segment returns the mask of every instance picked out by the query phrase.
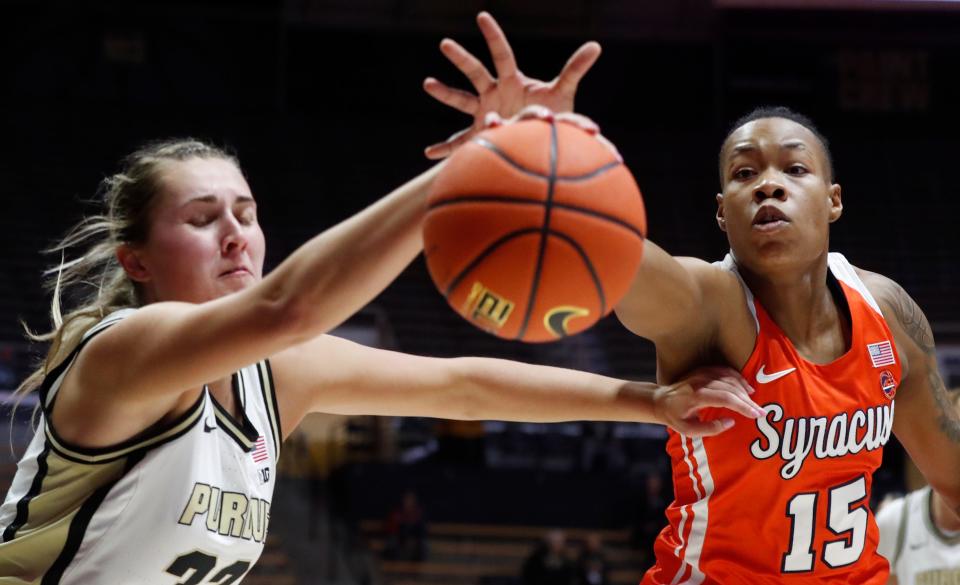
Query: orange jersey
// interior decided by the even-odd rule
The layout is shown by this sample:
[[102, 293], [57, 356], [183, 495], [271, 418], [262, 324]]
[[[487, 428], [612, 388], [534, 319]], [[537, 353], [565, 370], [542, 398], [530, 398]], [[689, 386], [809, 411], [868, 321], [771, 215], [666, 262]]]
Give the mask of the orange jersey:
[[[667, 447], [672, 460], [675, 500], [666, 511], [669, 523], [654, 543], [657, 564], [646, 573], [641, 585], [819, 583], [854, 585], [887, 583], [888, 562], [876, 553], [879, 533], [869, 502], [873, 472], [881, 464], [882, 448], [892, 434], [895, 392], [902, 374], [892, 335], [874, 299], [843, 255], [829, 254], [832, 286], [840, 286], [852, 320], [850, 349], [830, 364], [820, 365], [805, 361], [744, 285], [759, 330], [755, 347], [741, 373], [757, 390], [753, 397], [767, 415], [754, 421], [739, 416], [735, 427], [719, 435], [696, 440], [671, 431]], [[731, 256], [722, 265], [735, 271]]]

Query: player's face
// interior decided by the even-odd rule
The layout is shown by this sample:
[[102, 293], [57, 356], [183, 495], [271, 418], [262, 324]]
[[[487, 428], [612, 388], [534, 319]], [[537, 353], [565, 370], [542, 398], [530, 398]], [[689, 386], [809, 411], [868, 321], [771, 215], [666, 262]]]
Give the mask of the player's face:
[[763, 118], [746, 124], [733, 132], [721, 150], [722, 192], [717, 195], [719, 226], [727, 233], [731, 248], [741, 264], [760, 274], [786, 271], [805, 270], [828, 252], [829, 224], [839, 218], [842, 211], [839, 185], [831, 184], [830, 172], [822, 145], [815, 135], [802, 125], [783, 118]]
[[261, 279], [265, 249], [264, 235], [258, 223], [256, 204], [246, 181], [237, 167], [230, 161], [218, 158], [194, 158], [184, 161], [164, 163], [160, 192], [155, 199], [147, 242], [136, 251], [146, 278], [139, 278], [149, 301], [175, 300], [193, 302], [212, 300], [247, 287]]

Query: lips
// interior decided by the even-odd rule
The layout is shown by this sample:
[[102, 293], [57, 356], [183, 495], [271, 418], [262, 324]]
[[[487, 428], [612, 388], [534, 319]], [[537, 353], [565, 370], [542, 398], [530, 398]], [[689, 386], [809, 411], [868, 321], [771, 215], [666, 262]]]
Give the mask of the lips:
[[755, 215], [752, 224], [755, 226], [762, 226], [782, 222], [787, 223], [790, 221], [789, 217], [774, 205], [769, 204], [767, 205], [761, 206]]
[[222, 272], [219, 276], [228, 276], [246, 274], [252, 275], [252, 272], [247, 268], [242, 266], [238, 266], [227, 270]]

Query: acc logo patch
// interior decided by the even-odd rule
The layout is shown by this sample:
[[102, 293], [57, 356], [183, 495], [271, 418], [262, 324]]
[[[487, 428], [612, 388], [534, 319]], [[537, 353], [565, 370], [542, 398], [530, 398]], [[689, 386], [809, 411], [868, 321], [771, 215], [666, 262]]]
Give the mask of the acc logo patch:
[[589, 310], [584, 308], [572, 306], [558, 306], [548, 311], [545, 315], [543, 321], [546, 328], [549, 332], [558, 338], [566, 337], [568, 334], [568, 326], [571, 319], [586, 316], [590, 314]]
[[888, 370], [883, 370], [880, 374], [880, 385], [885, 396], [889, 399], [893, 400], [895, 396], [897, 388], [897, 383], [892, 373]]
[[473, 285], [464, 306], [463, 314], [481, 327], [498, 329], [502, 327], [509, 317], [515, 306], [515, 303], [487, 288], [477, 280]]

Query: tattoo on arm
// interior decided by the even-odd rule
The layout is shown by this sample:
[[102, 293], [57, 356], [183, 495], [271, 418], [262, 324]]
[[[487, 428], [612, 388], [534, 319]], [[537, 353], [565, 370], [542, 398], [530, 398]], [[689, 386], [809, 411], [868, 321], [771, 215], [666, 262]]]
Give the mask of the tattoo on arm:
[[960, 418], [957, 413], [957, 409], [947, 392], [939, 372], [936, 357], [934, 340], [931, 327], [923, 312], [912, 298], [896, 283], [890, 281], [890, 295], [888, 301], [899, 323], [917, 346], [926, 356], [927, 384], [937, 407], [937, 418], [941, 430], [952, 442], [960, 444]]
[[922, 351], [929, 356], [935, 356], [935, 346], [931, 328], [923, 312], [916, 303], [903, 288], [890, 280], [891, 292], [889, 302], [899, 322], [906, 332]]
[[939, 425], [944, 434], [953, 442], [960, 444], [960, 420], [958, 420], [957, 409], [955, 405], [948, 395], [938, 371], [935, 360], [932, 366], [928, 368], [928, 384], [937, 405], [938, 411], [937, 416]]

